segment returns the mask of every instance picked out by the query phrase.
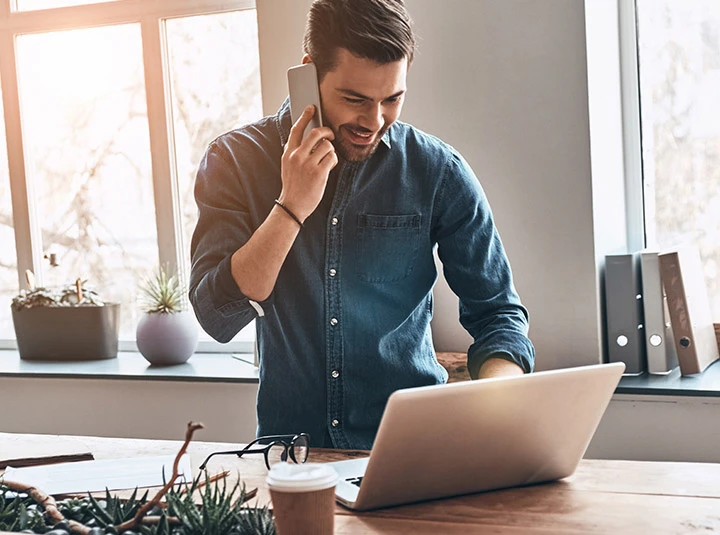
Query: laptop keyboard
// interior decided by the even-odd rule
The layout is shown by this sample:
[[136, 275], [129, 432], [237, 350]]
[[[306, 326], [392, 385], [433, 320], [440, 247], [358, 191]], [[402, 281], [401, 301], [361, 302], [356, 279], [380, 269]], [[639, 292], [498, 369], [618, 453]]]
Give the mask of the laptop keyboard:
[[363, 477], [364, 476], [358, 476], [360, 477], [356, 477], [346, 478], [346, 481], [359, 487], [360, 487]]

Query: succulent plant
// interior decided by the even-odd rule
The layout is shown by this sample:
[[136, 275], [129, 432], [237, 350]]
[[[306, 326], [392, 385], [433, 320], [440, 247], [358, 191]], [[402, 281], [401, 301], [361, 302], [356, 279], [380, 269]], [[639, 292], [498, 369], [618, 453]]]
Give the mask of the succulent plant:
[[[58, 509], [66, 519], [75, 521], [84, 525], [91, 535], [138, 535], [212, 535], [276, 535], [276, 529], [272, 514], [267, 507], [258, 507], [245, 504], [245, 486], [238, 481], [232, 488], [228, 487], [225, 477], [211, 482], [207, 478], [201, 490], [197, 479], [192, 485], [176, 486], [167, 495], [168, 509], [156, 507], [145, 518], [154, 522], [143, 523], [137, 531], [118, 531], [117, 526], [133, 517], [141, 506], [147, 501], [147, 492], [138, 498], [137, 488], [130, 498], [119, 498], [108, 491], [102, 500], [89, 495], [84, 498], [68, 498], [57, 503]], [[53, 525], [46, 519], [41, 508], [26, 493], [17, 493], [4, 486], [0, 477], [0, 531], [31, 533], [71, 533], [66, 520]], [[192, 496], [196, 491], [201, 493], [202, 504], [196, 504]]]
[[184, 288], [176, 274], [169, 273], [168, 270], [161, 266], [152, 275], [145, 279], [141, 286], [144, 308], [147, 313], [163, 313], [167, 314], [180, 312], [186, 309]]
[[[215, 535], [275, 535], [275, 525], [268, 508], [244, 506], [246, 491], [245, 485], [238, 480], [232, 488], [228, 489], [225, 478], [211, 483], [206, 473], [204, 487], [199, 490], [200, 478], [195, 479], [192, 484], [186, 484], [182, 493], [176, 489], [168, 493], [167, 498], [170, 514], [178, 518], [182, 527], [183, 535], [204, 535], [208, 533]], [[202, 506], [198, 508], [193, 497], [196, 491], [200, 491]]]

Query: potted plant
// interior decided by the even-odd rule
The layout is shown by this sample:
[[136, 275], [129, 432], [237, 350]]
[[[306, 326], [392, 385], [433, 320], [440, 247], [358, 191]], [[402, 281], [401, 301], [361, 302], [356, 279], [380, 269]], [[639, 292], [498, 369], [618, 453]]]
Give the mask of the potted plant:
[[22, 290], [12, 301], [11, 305], [13, 321], [20, 358], [26, 360], [63, 361], [111, 359], [117, 357], [120, 319], [120, 304], [104, 302], [96, 292], [86, 286], [87, 281], [79, 278], [73, 283], [58, 289], [36, 287], [33, 273], [29, 270], [25, 272], [29, 290]]
[[161, 266], [154, 274], [145, 280], [141, 287], [145, 312], [137, 326], [136, 335], [138, 350], [153, 365], [171, 365], [185, 363], [197, 349], [198, 329], [192, 314], [187, 310], [186, 291], [175, 274], [170, 274]]

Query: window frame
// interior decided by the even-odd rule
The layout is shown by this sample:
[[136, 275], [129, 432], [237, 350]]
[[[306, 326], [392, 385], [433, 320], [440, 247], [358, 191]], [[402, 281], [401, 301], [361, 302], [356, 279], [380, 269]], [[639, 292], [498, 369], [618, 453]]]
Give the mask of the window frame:
[[[17, 259], [18, 283], [21, 289], [28, 288], [24, 275], [26, 269], [38, 274], [38, 283], [42, 285], [42, 242], [38, 220], [35, 216], [25, 166], [16, 59], [16, 39], [18, 35], [125, 24], [139, 24], [141, 29], [142, 50], [151, 156], [151, 164], [156, 220], [159, 262], [178, 272], [183, 283], [188, 282], [188, 267], [181, 259], [188, 257], [182, 238], [181, 212], [176, 169], [166, 32], [164, 23], [166, 19], [256, 9], [256, 0], [123, 0], [28, 11], [13, 11], [16, 0], [0, 0], [0, 85], [6, 133], [8, 168]], [[198, 352], [253, 352], [254, 340], [222, 344], [212, 341], [200, 341]], [[16, 348], [15, 340], [0, 340], [0, 349]], [[121, 341], [120, 350], [136, 350], [134, 341]]]
[[636, 251], [645, 248], [648, 242], [647, 229], [645, 218], [645, 205], [644, 174], [642, 147], [638, 44], [636, 0], [618, 0], [621, 106], [623, 137], [623, 155], [625, 178], [626, 236], [628, 250]]

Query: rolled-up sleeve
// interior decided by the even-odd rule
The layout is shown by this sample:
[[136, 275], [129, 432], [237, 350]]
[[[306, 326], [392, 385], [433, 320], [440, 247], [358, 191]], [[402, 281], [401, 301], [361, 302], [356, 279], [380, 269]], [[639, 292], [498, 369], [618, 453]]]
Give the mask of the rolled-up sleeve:
[[468, 351], [468, 367], [471, 377], [476, 378], [481, 365], [491, 357], [502, 358], [518, 364], [527, 374], [534, 369], [534, 348], [528, 337], [528, 310], [522, 305], [513, 283], [510, 265], [494, 223], [489, 203], [477, 179], [469, 166], [459, 154], [453, 153], [446, 165], [434, 209], [434, 231], [438, 246], [438, 253], [448, 285], [460, 299], [459, 311], [461, 323], [474, 340]]
[[233, 253], [248, 241], [255, 229], [249, 206], [250, 201], [242, 181], [243, 172], [253, 172], [243, 168], [220, 138], [210, 145], [199, 166], [195, 184], [195, 198], [198, 208], [198, 222], [191, 241], [191, 271], [189, 291], [189, 298], [199, 322], [203, 329], [216, 340], [224, 343], [230, 341], [241, 329], [258, 316], [258, 308], [264, 309], [272, 305], [272, 296], [258, 306], [240, 291], [232, 275], [231, 260]]

